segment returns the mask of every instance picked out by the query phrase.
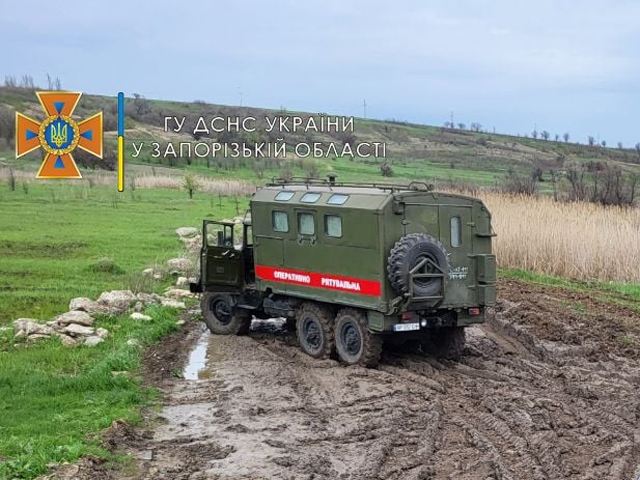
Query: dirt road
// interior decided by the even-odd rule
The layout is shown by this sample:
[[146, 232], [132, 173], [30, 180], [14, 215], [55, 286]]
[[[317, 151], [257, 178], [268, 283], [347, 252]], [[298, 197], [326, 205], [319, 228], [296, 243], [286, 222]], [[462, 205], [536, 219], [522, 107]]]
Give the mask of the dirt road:
[[[255, 322], [247, 337], [212, 337], [198, 324], [154, 350], [147, 360], [148, 374], [165, 395], [162, 410], [151, 421], [155, 426], [147, 436], [135, 432], [123, 435], [120, 446], [137, 457], [137, 474], [118, 478], [189, 479], [571, 479], [637, 479], [640, 472], [640, 386], [639, 315], [630, 310], [599, 301], [587, 295], [511, 282], [500, 283], [500, 302], [490, 323], [469, 330], [465, 355], [458, 361], [439, 361], [423, 353], [386, 353], [378, 370], [342, 366], [334, 361], [315, 361], [298, 351], [294, 338], [270, 323]], [[196, 380], [175, 377], [192, 353], [186, 375]], [[207, 352], [206, 365], [199, 363]]]

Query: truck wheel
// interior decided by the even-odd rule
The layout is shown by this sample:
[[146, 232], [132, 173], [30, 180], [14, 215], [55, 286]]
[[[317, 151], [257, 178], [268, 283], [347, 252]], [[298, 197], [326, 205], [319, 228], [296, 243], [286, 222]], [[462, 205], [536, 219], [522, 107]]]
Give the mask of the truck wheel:
[[248, 333], [251, 323], [251, 314], [236, 307], [233, 298], [227, 294], [205, 293], [202, 298], [201, 303], [201, 307], [204, 320], [207, 326], [212, 333], [220, 335], [242, 335]]
[[432, 330], [427, 335], [426, 341], [423, 344], [427, 351], [437, 357], [451, 359], [459, 358], [463, 354], [466, 338], [464, 327], [444, 327]]
[[303, 351], [314, 358], [330, 358], [334, 350], [333, 315], [329, 308], [319, 304], [307, 302], [297, 311], [296, 318], [296, 327], [298, 340]]
[[[409, 278], [409, 273], [423, 258], [428, 258], [446, 272], [448, 263], [444, 247], [438, 240], [425, 233], [413, 233], [404, 236], [396, 242], [390, 253], [387, 269], [390, 282], [395, 291], [403, 295], [410, 291]], [[439, 293], [441, 284], [440, 279], [436, 278], [423, 278], [414, 280], [413, 289], [415, 296], [432, 296]], [[435, 268], [425, 266], [420, 273], [439, 273]]]
[[355, 309], [349, 308], [344, 308], [337, 315], [334, 329], [336, 341], [336, 349], [339, 357], [342, 362], [350, 365], [357, 364], [369, 367], [375, 367], [379, 362], [382, 351], [383, 340], [381, 336], [373, 334], [368, 330], [365, 315], [361, 312]]

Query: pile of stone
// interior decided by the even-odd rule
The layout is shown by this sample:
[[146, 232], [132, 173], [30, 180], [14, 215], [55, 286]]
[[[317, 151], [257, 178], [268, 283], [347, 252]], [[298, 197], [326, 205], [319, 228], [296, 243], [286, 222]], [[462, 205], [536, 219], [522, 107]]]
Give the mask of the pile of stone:
[[107, 292], [103, 292], [97, 300], [82, 297], [71, 299], [69, 306], [69, 311], [44, 324], [35, 319], [21, 318], [14, 321], [15, 338], [25, 338], [29, 341], [59, 337], [64, 346], [73, 347], [79, 345], [96, 346], [110, 335], [107, 329], [94, 327], [95, 315], [118, 316], [133, 310], [129, 317], [136, 320], [145, 321], [153, 320], [150, 316], [141, 313], [145, 306], [155, 304], [181, 309], [187, 308], [185, 303], [169, 297], [146, 293], [135, 294], [128, 290], [115, 290]]
[[89, 346], [96, 346], [105, 340], [109, 335], [108, 329], [100, 328], [96, 328], [93, 326], [95, 319], [85, 311], [70, 311], [56, 317], [55, 320], [42, 324], [33, 319], [25, 318], [20, 318], [13, 322], [15, 332], [15, 338], [21, 338], [26, 337], [28, 341], [32, 341], [54, 337], [60, 338], [62, 344], [68, 347], [72, 347], [82, 344]]
[[193, 227], [181, 227], [175, 230], [175, 231], [185, 247], [189, 252], [194, 252], [198, 251], [201, 247], [202, 238], [199, 230]]
[[[25, 338], [29, 341], [58, 337], [64, 346], [73, 347], [79, 345], [96, 346], [111, 334], [107, 329], [94, 327], [94, 315], [113, 316], [120, 316], [130, 312], [130, 318], [140, 321], [152, 321], [151, 317], [142, 313], [145, 306], [154, 304], [181, 309], [187, 308], [183, 299], [196, 297], [188, 290], [189, 283], [196, 282], [197, 278], [186, 276], [198, 268], [189, 258], [179, 257], [167, 261], [166, 266], [170, 274], [178, 276], [175, 287], [169, 287], [163, 296], [152, 293], [141, 293], [135, 294], [129, 290], [115, 290], [102, 293], [97, 300], [82, 297], [71, 299], [69, 306], [69, 311], [58, 316], [53, 320], [45, 323], [29, 318], [19, 318], [13, 322], [16, 339]], [[181, 227], [175, 231], [189, 251], [200, 249], [201, 237], [198, 230], [192, 227]], [[162, 279], [163, 272], [152, 267], [141, 272], [158, 280]]]

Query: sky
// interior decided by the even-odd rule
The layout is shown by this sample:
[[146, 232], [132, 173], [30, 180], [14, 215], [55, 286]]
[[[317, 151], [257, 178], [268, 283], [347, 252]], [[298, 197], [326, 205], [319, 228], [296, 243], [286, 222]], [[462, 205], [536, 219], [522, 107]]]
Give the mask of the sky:
[[567, 131], [573, 140], [586, 144], [589, 134], [613, 147], [620, 141], [627, 147], [640, 142], [640, 1], [498, 0], [429, 1], [425, 0], [365, 0], [177, 1], [28, 1], [28, 9], [23, 2], [0, 0], [0, 81], [7, 75], [32, 75], [37, 85], [46, 86], [46, 73], [60, 78], [64, 89], [109, 95], [139, 93], [149, 98], [217, 103], [346, 115], [363, 116], [365, 100], [367, 117], [441, 125], [453, 115], [455, 124], [477, 122], [490, 132], [530, 135], [534, 129], [562, 135]]

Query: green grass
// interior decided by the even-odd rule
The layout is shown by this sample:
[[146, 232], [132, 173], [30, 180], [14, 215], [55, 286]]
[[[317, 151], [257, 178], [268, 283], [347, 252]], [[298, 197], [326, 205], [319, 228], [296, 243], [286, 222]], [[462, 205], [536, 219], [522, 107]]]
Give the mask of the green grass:
[[[140, 419], [139, 408], [153, 398], [155, 392], [141, 387], [135, 372], [140, 366], [142, 348], [126, 344], [128, 338], [136, 338], [142, 346], [150, 344], [176, 328], [176, 312], [172, 308], [150, 307], [144, 312], [154, 317], [152, 322], [140, 322], [124, 317], [99, 320], [96, 325], [109, 329], [111, 336], [95, 348], [86, 347], [66, 348], [56, 338], [24, 348], [21, 344], [15, 346], [10, 332], [3, 332], [0, 338], [0, 459], [0, 478], [31, 478], [46, 472], [48, 464], [75, 460], [86, 453], [111, 458], [110, 454], [101, 448], [96, 434], [118, 418], [134, 423]], [[135, 374], [114, 376], [113, 372], [131, 372]]]
[[[197, 193], [192, 201], [183, 190], [138, 189], [134, 192], [117, 193], [116, 188], [99, 187], [89, 188], [86, 182], [69, 182], [59, 183], [31, 183], [28, 193], [19, 188], [11, 192], [6, 183], [0, 183], [0, 295], [0, 325], [9, 323], [17, 317], [31, 317], [44, 320], [65, 311], [71, 298], [81, 296], [96, 298], [103, 290], [128, 288], [141, 270], [155, 263], [159, 264], [181, 253], [183, 248], [173, 230], [181, 226], [199, 226], [204, 218], [216, 219], [236, 215], [234, 200], [223, 198], [220, 207], [218, 197]], [[241, 215], [248, 204], [244, 198], [241, 203]]]
[[[104, 290], [127, 288], [138, 279], [142, 269], [182, 253], [182, 246], [174, 232], [178, 226], [200, 226], [202, 219], [235, 216], [235, 200], [213, 197], [198, 193], [192, 201], [184, 191], [152, 189], [117, 194], [115, 187], [89, 187], [85, 181], [56, 183], [33, 182], [27, 192], [20, 188], [12, 192], [4, 181], [0, 184], [0, 326], [9, 324], [18, 316], [47, 320], [67, 310], [69, 299], [79, 296], [95, 298]], [[177, 313], [172, 309], [155, 307], [147, 310], [154, 322], [137, 322], [125, 317], [100, 319], [97, 325], [107, 328], [113, 335], [96, 348], [79, 347], [71, 349], [62, 346], [56, 338], [24, 348], [21, 343], [15, 344], [12, 330], [0, 331], [0, 478], [30, 478], [46, 472], [46, 464], [73, 460], [90, 453], [113, 459], [99, 444], [96, 434], [119, 418], [134, 422], [139, 419], [139, 409], [153, 398], [154, 393], [142, 387], [134, 373], [139, 369], [142, 349], [125, 343], [128, 338], [137, 338], [143, 346], [152, 343], [176, 327]], [[113, 371], [127, 371], [133, 375], [113, 376]], [[165, 284], [154, 284], [155, 290], [161, 290]]]
[[602, 282], [594, 280], [570, 280], [566, 279], [519, 269], [501, 269], [498, 274], [503, 278], [514, 278], [525, 282], [557, 287], [576, 292], [588, 293], [604, 301], [614, 303], [631, 309], [640, 312], [640, 284], [612, 282]]

